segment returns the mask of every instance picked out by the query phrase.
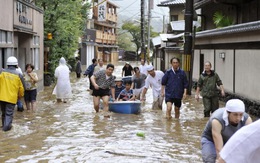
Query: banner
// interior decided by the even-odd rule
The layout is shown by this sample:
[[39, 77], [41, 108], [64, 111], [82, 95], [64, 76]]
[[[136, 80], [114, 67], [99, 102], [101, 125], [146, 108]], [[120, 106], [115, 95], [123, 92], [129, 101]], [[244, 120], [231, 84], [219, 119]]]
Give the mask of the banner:
[[98, 3], [99, 4], [98, 7], [98, 21], [106, 21], [106, 16], [107, 8], [106, 10], [107, 5], [106, 7], [107, 2], [103, 0], [99, 0]]

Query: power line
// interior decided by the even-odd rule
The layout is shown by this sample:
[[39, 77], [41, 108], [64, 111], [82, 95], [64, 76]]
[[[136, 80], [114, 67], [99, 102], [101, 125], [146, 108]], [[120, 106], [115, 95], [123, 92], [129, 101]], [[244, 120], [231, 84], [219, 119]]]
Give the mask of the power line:
[[118, 12], [118, 15], [121, 11], [122, 12], [127, 9], [135, 3], [139, 1], [135, 1], [129, 5], [125, 8]]

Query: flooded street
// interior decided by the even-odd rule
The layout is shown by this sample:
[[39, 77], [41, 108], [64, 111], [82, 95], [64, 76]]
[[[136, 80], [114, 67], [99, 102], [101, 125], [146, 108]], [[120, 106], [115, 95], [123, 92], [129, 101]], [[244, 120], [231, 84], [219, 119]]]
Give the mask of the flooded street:
[[[38, 162], [48, 162], [52, 163], [63, 162], [99, 162], [126, 162], [132, 163], [141, 162], [145, 163], [156, 162], [179, 162], [183, 163], [190, 162], [202, 162], [200, 147], [200, 138], [207, 119], [203, 117], [203, 107], [201, 101], [199, 103], [195, 101], [194, 96], [188, 98], [183, 102], [180, 119], [165, 120], [166, 108], [165, 104], [162, 111], [151, 109], [152, 103], [152, 92], [150, 88], [146, 97], [147, 101], [140, 114], [136, 115], [129, 115], [112, 113], [111, 118], [104, 118], [102, 112], [95, 113], [92, 103], [92, 98], [87, 90], [89, 85], [88, 78], [75, 79], [74, 74], [71, 81], [73, 92], [73, 98], [66, 103], [56, 103], [55, 97], [51, 95], [54, 86], [45, 87], [44, 91], [39, 93], [37, 99], [37, 112], [35, 113], [24, 111], [23, 113], [15, 111], [12, 130], [8, 132], [0, 131], [0, 162], [5, 162], [9, 163], [16, 162], [27, 162], [31, 163]], [[117, 66], [114, 75], [120, 76], [122, 66]], [[144, 133], [144, 138], [136, 135], [140, 132]], [[172, 112], [173, 117], [175, 112]]]

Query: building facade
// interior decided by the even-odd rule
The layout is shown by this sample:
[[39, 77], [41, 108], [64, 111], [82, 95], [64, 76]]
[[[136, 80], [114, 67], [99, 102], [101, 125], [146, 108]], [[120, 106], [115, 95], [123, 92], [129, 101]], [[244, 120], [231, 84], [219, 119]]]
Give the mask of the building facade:
[[82, 40], [81, 56], [82, 64], [85, 65], [90, 65], [93, 58], [101, 59], [105, 62], [110, 63], [114, 63], [118, 61], [118, 55], [119, 53], [117, 43], [117, 19], [118, 21], [117, 14], [117, 6], [109, 1], [96, 0], [93, 2], [93, 6], [91, 18], [88, 21], [86, 32]]
[[[252, 0], [248, 1], [238, 0], [218, 0], [214, 1], [204, 0], [197, 0], [194, 5], [195, 9], [201, 9], [201, 27], [202, 31], [196, 33], [195, 47], [194, 52], [193, 80], [198, 80], [200, 74], [203, 70], [203, 64], [206, 60], [211, 62], [214, 70], [218, 73], [222, 80], [226, 91], [229, 95], [227, 98], [239, 97], [244, 99], [244, 101], [251, 101], [246, 103], [248, 108], [255, 111], [258, 110], [258, 115], [260, 115], [259, 111], [260, 95], [260, 88], [257, 83], [260, 79], [260, 75], [257, 75], [260, 68], [260, 4], [259, 0]], [[222, 16], [231, 20], [230, 23], [225, 26], [219, 27], [213, 22], [217, 12], [222, 14]]]
[[43, 11], [27, 0], [0, 0], [0, 62], [0, 68], [6, 68], [6, 61], [9, 56], [13, 56], [17, 57], [19, 65], [24, 73], [25, 69], [25, 65], [29, 63], [33, 64], [35, 66], [35, 70], [39, 78], [39, 82], [38, 85], [40, 90], [43, 89], [43, 27]]
[[[185, 6], [185, 0], [166, 0], [168, 1], [163, 1], [159, 4], [156, 6], [163, 7], [168, 7], [169, 9], [169, 22], [170, 22], [167, 27], [167, 33], [165, 34], [160, 34], [161, 44], [157, 44], [154, 42], [155, 47], [154, 50], [154, 64], [156, 68], [161, 70], [164, 71], [168, 69], [172, 66], [170, 62], [171, 58], [175, 57], [179, 58], [182, 62], [183, 46], [184, 19], [184, 11], [183, 13]], [[182, 67], [182, 63], [181, 64]]]

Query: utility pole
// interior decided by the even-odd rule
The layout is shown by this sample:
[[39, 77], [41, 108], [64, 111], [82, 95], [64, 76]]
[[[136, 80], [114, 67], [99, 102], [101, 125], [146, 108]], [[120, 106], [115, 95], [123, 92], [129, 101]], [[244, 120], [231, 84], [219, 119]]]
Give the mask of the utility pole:
[[163, 15], [163, 31], [161, 32], [166, 33], [165, 26], [165, 15]]
[[193, 11], [194, 9], [193, 4], [194, 0], [186, 0], [185, 13], [185, 32], [184, 37], [185, 35], [184, 53], [184, 70], [188, 72], [188, 77], [189, 83], [188, 94], [191, 95], [192, 83], [192, 70], [193, 66], [191, 61], [193, 61], [192, 48], [192, 35], [193, 17]]
[[151, 0], [148, 0], [148, 32], [147, 35], [148, 35], [147, 39], [148, 37], [147, 42], [148, 40], [147, 45], [147, 62], [149, 65], [150, 61], [150, 33], [151, 27], [150, 29], [151, 19], [151, 8], [152, 8], [151, 4]]
[[141, 28], [141, 57], [145, 60], [146, 60], [145, 53], [145, 34], [144, 29], [145, 31], [144, 24], [144, 1], [146, 0], [141, 0], [141, 24], [140, 22]]

